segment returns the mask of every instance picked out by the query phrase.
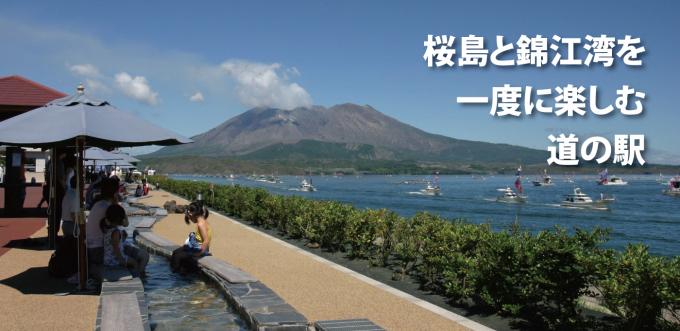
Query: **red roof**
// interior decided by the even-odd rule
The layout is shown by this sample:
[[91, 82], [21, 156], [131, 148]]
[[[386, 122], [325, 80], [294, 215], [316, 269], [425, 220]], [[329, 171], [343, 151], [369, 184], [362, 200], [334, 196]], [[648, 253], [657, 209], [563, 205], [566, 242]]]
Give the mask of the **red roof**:
[[66, 96], [66, 94], [38, 83], [17, 75], [0, 77], [0, 105], [23, 106], [33, 106], [40, 107], [52, 100]]

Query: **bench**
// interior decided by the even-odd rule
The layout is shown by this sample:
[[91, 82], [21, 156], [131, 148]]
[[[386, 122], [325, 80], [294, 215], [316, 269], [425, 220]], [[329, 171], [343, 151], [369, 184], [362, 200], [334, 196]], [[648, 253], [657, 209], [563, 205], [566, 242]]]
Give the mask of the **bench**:
[[102, 310], [101, 331], [113, 331], [144, 330], [143, 324], [140, 311], [138, 304], [137, 297], [134, 293], [124, 293], [120, 294], [103, 295], [101, 299]]

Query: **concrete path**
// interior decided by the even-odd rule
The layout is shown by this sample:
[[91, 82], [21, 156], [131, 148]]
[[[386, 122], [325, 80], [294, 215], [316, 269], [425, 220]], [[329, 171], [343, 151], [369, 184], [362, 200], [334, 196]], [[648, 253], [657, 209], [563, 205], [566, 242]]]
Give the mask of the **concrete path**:
[[[50, 278], [47, 272], [47, 264], [53, 251], [44, 249], [44, 245], [29, 245], [13, 247], [0, 256], [0, 314], [2, 318], [0, 324], [0, 330], [92, 330], [95, 323], [99, 295], [61, 295], [75, 289], [75, 285], [67, 284], [65, 280]], [[16, 220], [11, 222], [2, 222], [3, 240], [24, 239], [29, 236], [43, 239], [48, 235], [45, 226], [35, 228], [35, 222]]]
[[[464, 330], [473, 329], [482, 330], [487, 328], [462, 317], [393, 289], [308, 253], [272, 237], [252, 229], [226, 217], [212, 213], [208, 220], [213, 230], [213, 242], [210, 249], [214, 256], [230, 263], [253, 275], [272, 289], [311, 321], [366, 318], [389, 330]], [[195, 226], [186, 225], [181, 214], [170, 214], [153, 227], [154, 232], [178, 244], [182, 244], [190, 231], [195, 231]], [[176, 200], [179, 205], [188, 202], [163, 191], [153, 191], [150, 197], [140, 200], [140, 203], [161, 207], [166, 200]]]

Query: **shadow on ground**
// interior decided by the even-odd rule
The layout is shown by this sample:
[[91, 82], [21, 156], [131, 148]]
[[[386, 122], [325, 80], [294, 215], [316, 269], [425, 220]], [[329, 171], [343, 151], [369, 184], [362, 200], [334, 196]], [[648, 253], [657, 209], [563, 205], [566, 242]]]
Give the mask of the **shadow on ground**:
[[[19, 291], [23, 294], [40, 294], [44, 295], [46, 294], [61, 295], [73, 293], [75, 294], [76, 289], [76, 285], [67, 283], [65, 279], [61, 279], [50, 277], [48, 273], [48, 269], [45, 265], [44, 267], [31, 267], [20, 273], [6, 279], [0, 280], [0, 284], [13, 288]], [[83, 294], [100, 295], [96, 292], [94, 293], [81, 293]]]
[[26, 218], [40, 218], [47, 217], [47, 208], [24, 208], [18, 212], [14, 214], [6, 214], [5, 209], [0, 207], [0, 217]]
[[7, 248], [40, 251], [49, 250], [47, 237], [39, 237], [37, 238], [33, 238], [15, 239], [10, 241], [2, 247]]

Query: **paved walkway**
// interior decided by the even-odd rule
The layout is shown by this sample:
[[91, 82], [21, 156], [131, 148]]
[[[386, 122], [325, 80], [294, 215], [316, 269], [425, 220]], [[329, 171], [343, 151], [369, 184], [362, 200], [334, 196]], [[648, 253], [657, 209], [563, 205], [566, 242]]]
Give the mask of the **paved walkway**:
[[[43, 249], [44, 245], [27, 245], [23, 247], [15, 247], [4, 253], [0, 258], [0, 315], [2, 319], [0, 329], [7, 330], [49, 330], [53, 329], [76, 330], [92, 330], [95, 323], [99, 295], [61, 295], [75, 290], [75, 285], [68, 284], [62, 279], [51, 278], [47, 272], [47, 264], [53, 251]], [[42, 226], [31, 238], [45, 238], [47, 234], [46, 227]]]
[[[390, 330], [467, 330], [454, 320], [462, 318], [442, 309], [390, 289], [386, 289], [383, 285], [355, 274], [344, 268], [337, 266], [260, 232], [254, 230], [226, 217], [212, 213], [209, 219], [213, 232], [213, 242], [210, 249], [213, 255], [230, 263], [255, 276], [303, 314], [311, 321], [338, 319], [367, 318]], [[194, 226], [185, 225], [182, 214], [172, 214], [155, 224], [153, 231], [178, 244], [182, 244], [190, 231], [195, 231]], [[186, 201], [163, 191], [153, 191], [151, 196], [139, 201], [148, 205], [162, 206], [165, 201], [174, 199], [180, 204], [186, 204]]]
[[[52, 278], [47, 273], [48, 261], [53, 251], [46, 249], [46, 218], [0, 218], [0, 330], [92, 330], [95, 323], [99, 295], [62, 295], [75, 289], [75, 285], [67, 284], [65, 280]], [[40, 191], [33, 189], [27, 192], [26, 206], [35, 207], [40, 199]], [[0, 188], [0, 199], [3, 193]]]

